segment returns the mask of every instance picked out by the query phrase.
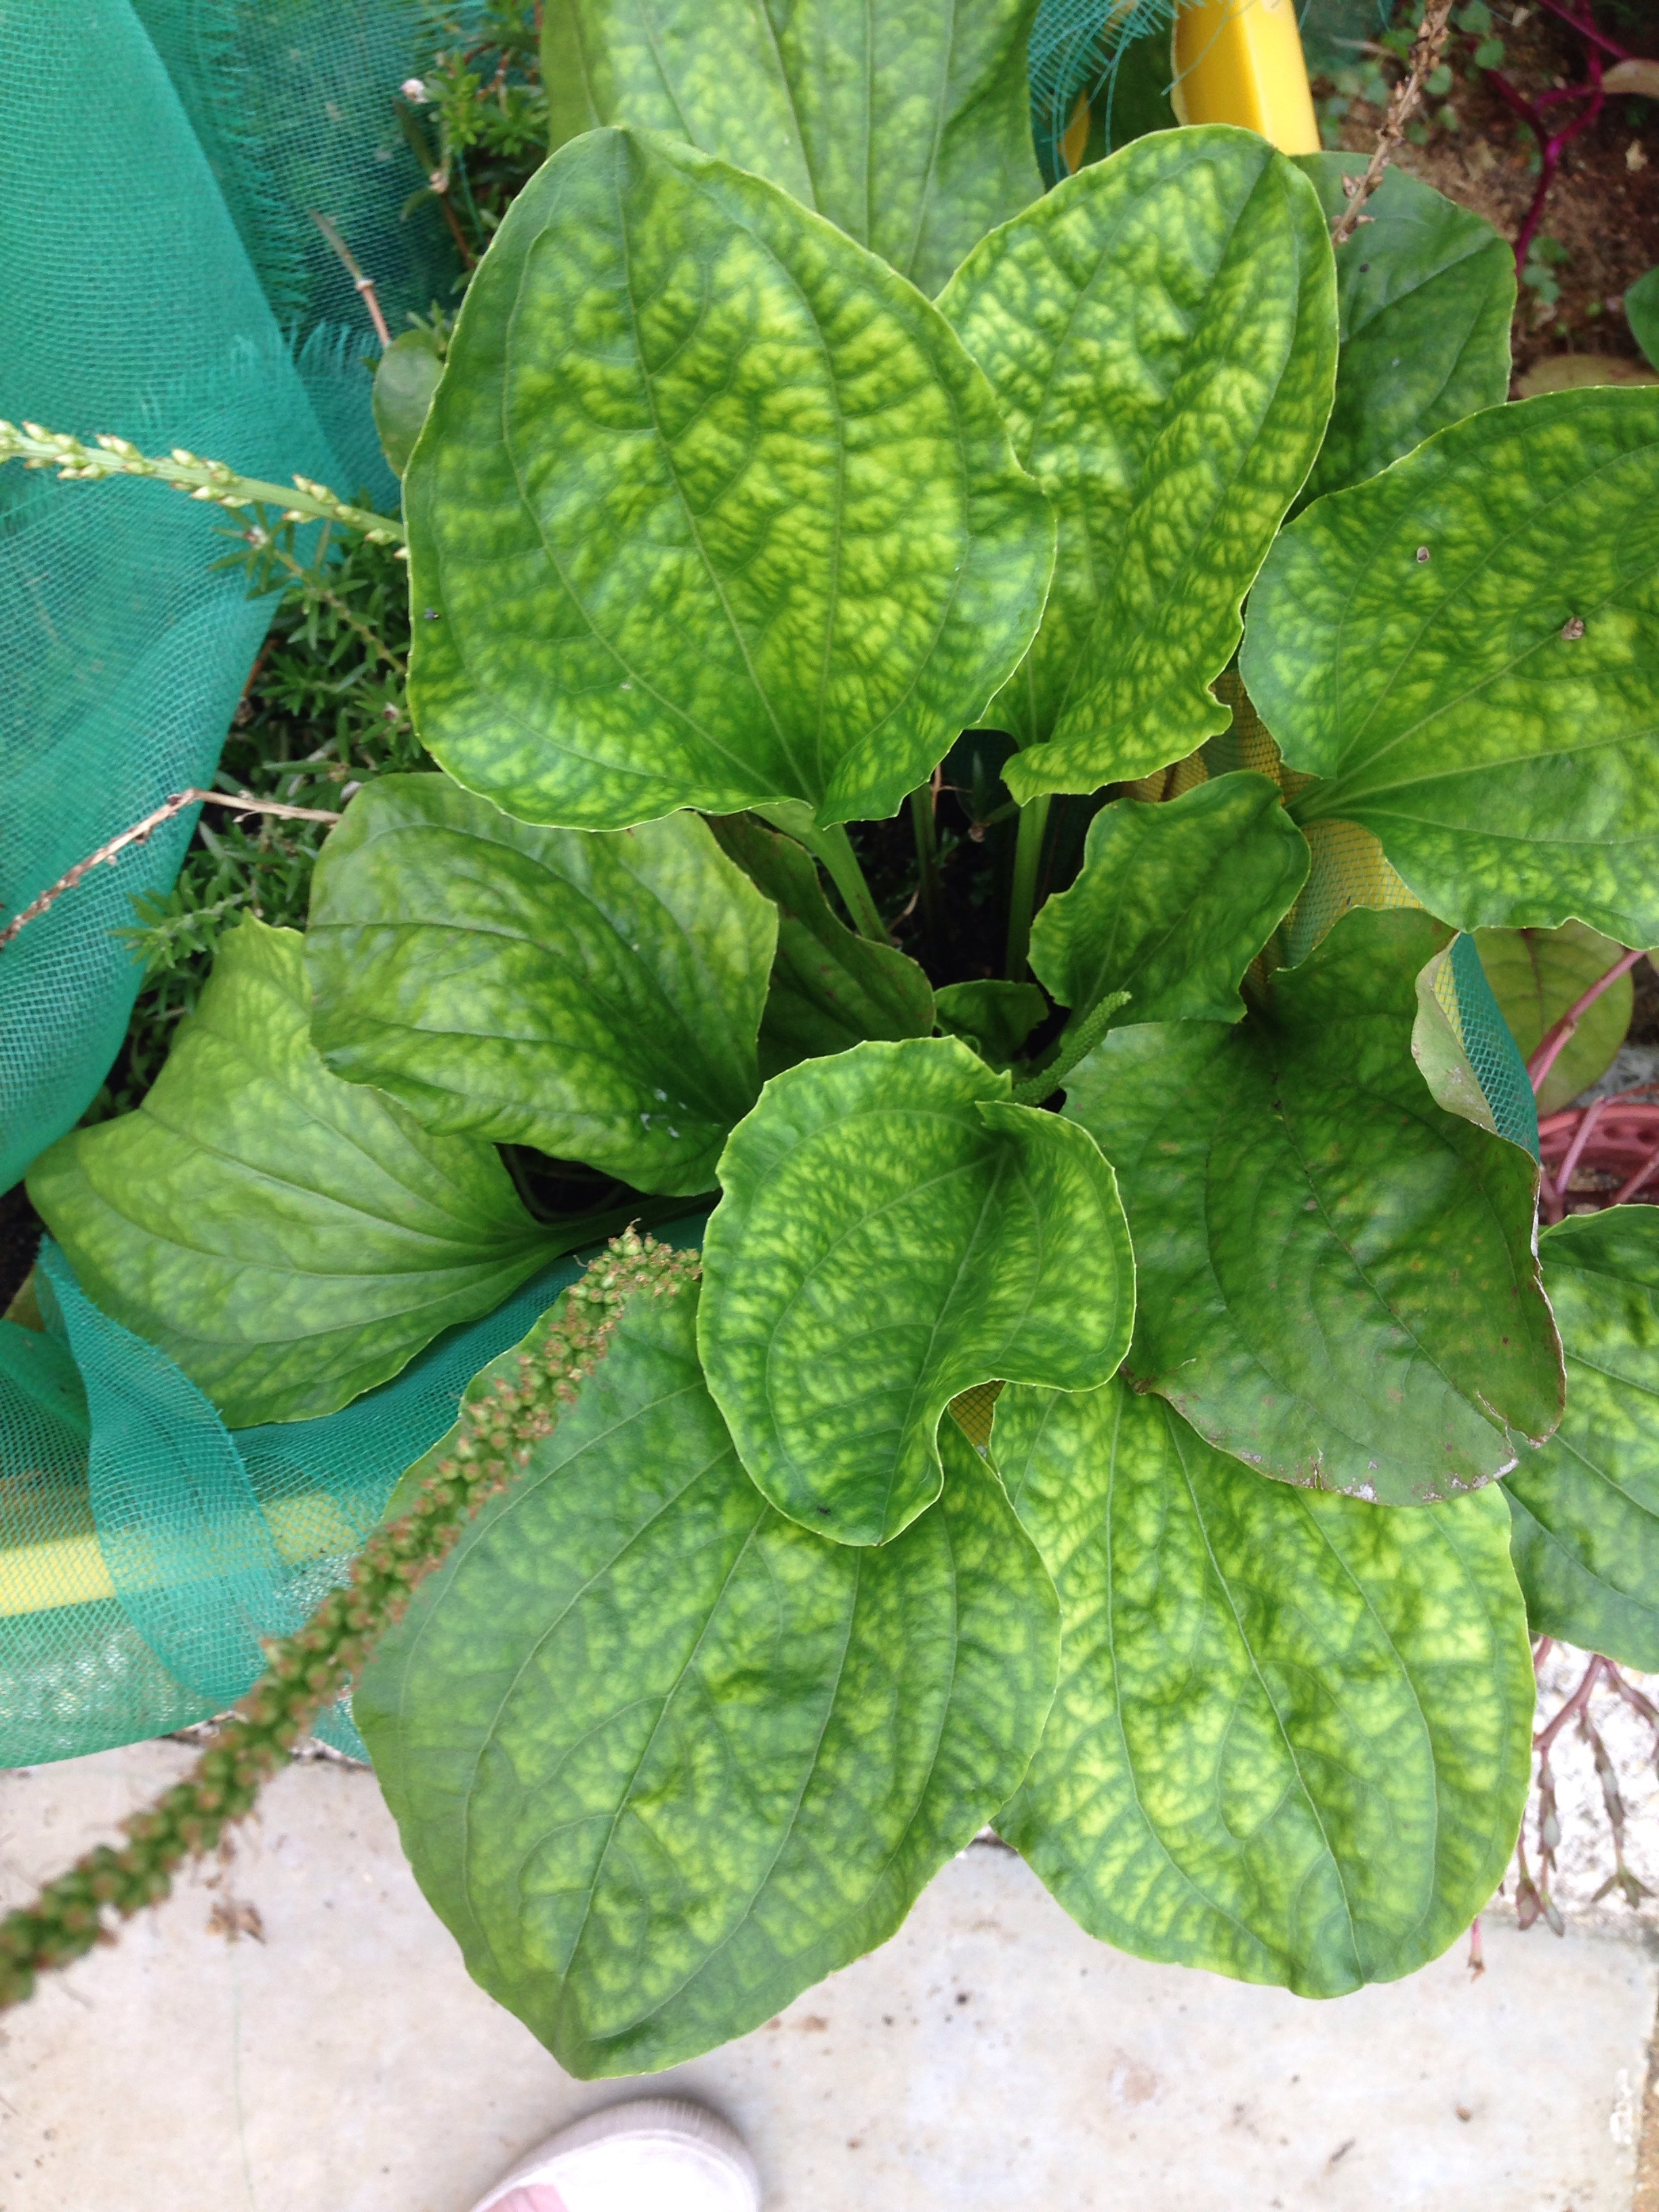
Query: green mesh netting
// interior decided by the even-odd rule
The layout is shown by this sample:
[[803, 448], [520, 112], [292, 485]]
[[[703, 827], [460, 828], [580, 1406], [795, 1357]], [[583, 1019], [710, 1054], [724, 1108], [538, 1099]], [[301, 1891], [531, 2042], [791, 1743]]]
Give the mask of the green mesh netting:
[[[395, 123], [396, 88], [422, 65], [443, 24], [422, 0], [15, 0], [0, 13], [0, 123], [8, 152], [0, 248], [10, 312], [0, 323], [0, 415], [83, 434], [115, 430], [152, 451], [179, 444], [280, 482], [297, 470], [393, 504], [368, 405], [374, 337], [352, 282], [311, 217], [326, 214], [371, 275], [392, 325], [448, 295], [455, 264], [433, 210], [402, 211], [423, 179]], [[258, 1638], [301, 1619], [370, 1523], [398, 1474], [449, 1424], [463, 1383], [532, 1317], [526, 1292], [470, 1340], [444, 1340], [392, 1387], [325, 1423], [232, 1437], [178, 1370], [87, 1304], [58, 1261], [46, 1261], [58, 1335], [0, 1324], [0, 1761], [28, 1764], [153, 1735], [223, 1705], [258, 1672]], [[208, 783], [273, 603], [249, 603], [240, 574], [215, 571], [224, 519], [152, 483], [112, 483], [88, 494], [12, 468], [0, 474], [0, 912], [15, 913], [74, 864], [185, 785]], [[0, 1191], [86, 1109], [121, 1044], [140, 976], [122, 940], [135, 896], [170, 884], [194, 826], [187, 813], [87, 879], [0, 952]]]
[[1033, 136], [1044, 181], [1051, 186], [1072, 168], [1061, 144], [1083, 100], [1097, 116], [1099, 143], [1088, 149], [1096, 155], [1152, 125], [1119, 108], [1119, 87], [1126, 76], [1162, 77], [1164, 94], [1171, 79], [1170, 35], [1178, 0], [1042, 0], [1030, 34], [1029, 60]]
[[1436, 977], [1436, 996], [1450, 1019], [1491, 1111], [1498, 1133], [1540, 1158], [1536, 1101], [1522, 1055], [1504, 1019], [1484, 970], [1474, 936], [1462, 932], [1452, 942], [1444, 967]]
[[448, 301], [455, 255], [433, 203], [403, 214], [404, 200], [422, 181], [398, 125], [394, 92], [423, 62], [440, 24], [422, 0], [143, 0], [133, 4], [169, 74], [266, 296], [280, 320], [308, 332], [321, 322], [356, 331], [364, 314], [349, 275], [313, 220], [313, 210], [332, 220], [369, 276], [393, 331], [437, 298]]
[[[83, 1295], [62, 1254], [49, 1241], [41, 1249], [45, 1333], [0, 1321], [0, 1765], [38, 1763], [137, 1740], [224, 1710], [261, 1672], [260, 1640], [301, 1626], [377, 1521], [400, 1474], [451, 1427], [465, 1384], [490, 1359], [518, 1340], [581, 1267], [577, 1258], [556, 1262], [485, 1319], [445, 1333], [396, 1378], [334, 1415], [229, 1431], [197, 1388], [160, 1352], [103, 1314]], [[347, 1711], [336, 1711], [317, 1729], [338, 1747], [363, 1754]], [[697, 1242], [702, 1221], [692, 1215], [654, 1233], [680, 1246]]]
[[[298, 469], [389, 506], [397, 494], [374, 434], [365, 354], [378, 348], [351, 280], [311, 218], [328, 215], [372, 276], [392, 327], [448, 290], [456, 263], [431, 208], [400, 212], [422, 177], [395, 123], [397, 88], [430, 48], [422, 0], [101, 0], [94, 10], [16, 0], [0, 13], [0, 128], [7, 150], [7, 191], [0, 198], [0, 258], [13, 310], [0, 323], [0, 416], [82, 434], [115, 430], [151, 450], [182, 445], [279, 482]], [[224, 519], [157, 485], [128, 481], [74, 495], [12, 467], [0, 477], [0, 909], [14, 914], [71, 866], [185, 785], [210, 782], [227, 725], [268, 623], [272, 602], [250, 603], [238, 573], [213, 572]], [[131, 923], [134, 895], [166, 891], [195, 826], [189, 812], [88, 878], [0, 955], [0, 1191], [82, 1115], [124, 1036], [140, 975], [116, 930]]]

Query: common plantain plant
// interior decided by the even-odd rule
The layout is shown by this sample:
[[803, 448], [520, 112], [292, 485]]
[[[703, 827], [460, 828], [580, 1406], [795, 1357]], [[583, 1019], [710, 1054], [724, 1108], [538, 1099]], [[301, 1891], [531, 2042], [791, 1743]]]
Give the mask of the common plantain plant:
[[[1639, 1206], [1538, 1236], [1534, 1154], [1498, 1133], [1451, 1024], [1428, 1039], [1420, 981], [1460, 933], [1581, 925], [1632, 947], [1659, 940], [1659, 395], [1593, 388], [1506, 404], [1512, 264], [1486, 225], [1398, 176], [1338, 253], [1341, 157], [1291, 160], [1225, 126], [1154, 134], [1038, 196], [1020, 65], [1030, 4], [795, 9], [787, 40], [750, 1], [573, 0], [545, 12], [556, 151], [511, 206], [471, 282], [404, 481], [413, 628], [410, 708], [436, 769], [366, 784], [322, 850], [304, 936], [243, 923], [145, 1104], [55, 1146], [29, 1187], [85, 1289], [243, 1423], [332, 1410], [525, 1279], [554, 1243], [501, 1164], [542, 1154], [615, 1180], [647, 1219], [713, 1206], [678, 1296], [634, 1300], [357, 1676], [354, 1708], [419, 1880], [481, 1981], [584, 2076], [665, 2067], [738, 2033], [893, 1931], [939, 1866], [992, 1821], [1086, 1929], [1133, 1953], [1327, 1996], [1411, 1972], [1464, 1929], [1504, 1875], [1528, 1785], [1533, 1691], [1528, 1622], [1652, 1662], [1659, 1212]], [[913, 802], [926, 875], [933, 781], [963, 731], [1006, 732], [1005, 970], [940, 985], [893, 940], [865, 870], [878, 824]]]

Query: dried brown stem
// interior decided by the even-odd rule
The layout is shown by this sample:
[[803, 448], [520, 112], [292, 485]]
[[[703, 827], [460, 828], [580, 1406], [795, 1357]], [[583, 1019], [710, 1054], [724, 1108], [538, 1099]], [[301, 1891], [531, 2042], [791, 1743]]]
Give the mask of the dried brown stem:
[[121, 852], [129, 847], [146, 843], [155, 830], [194, 804], [214, 804], [240, 812], [259, 812], [287, 818], [337, 823], [341, 818], [339, 812], [298, 806], [281, 802], [192, 787], [169, 795], [161, 805], [73, 866], [0, 930], [0, 950], [3, 950], [28, 922], [44, 914], [62, 895], [76, 885], [92, 869], [100, 865], [113, 865]]
[[336, 225], [326, 216], [312, 209], [312, 218], [352, 278], [356, 289], [363, 300], [374, 327], [383, 348], [392, 344], [392, 337], [378, 300], [374, 281], [362, 271]]
[[1394, 87], [1368, 167], [1357, 180], [1344, 179], [1344, 189], [1349, 195], [1348, 204], [1332, 228], [1333, 245], [1338, 247], [1346, 243], [1361, 222], [1371, 220], [1362, 214], [1364, 204], [1376, 188], [1420, 102], [1427, 80], [1437, 66], [1447, 37], [1453, 0], [1429, 0], [1422, 23], [1411, 50], [1405, 76]]

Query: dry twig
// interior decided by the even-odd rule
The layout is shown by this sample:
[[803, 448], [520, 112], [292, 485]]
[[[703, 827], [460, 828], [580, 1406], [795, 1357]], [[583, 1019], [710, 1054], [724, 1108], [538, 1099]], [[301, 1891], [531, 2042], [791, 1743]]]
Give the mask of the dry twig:
[[64, 893], [76, 886], [92, 869], [100, 865], [113, 865], [120, 852], [131, 846], [145, 844], [155, 830], [193, 804], [214, 804], [238, 812], [259, 812], [288, 818], [337, 823], [342, 817], [338, 812], [194, 787], [170, 794], [161, 806], [76, 864], [0, 930], [0, 951], [9, 945], [27, 924], [47, 910]]
[[1366, 201], [1377, 186], [1422, 99], [1427, 80], [1437, 66], [1448, 34], [1452, 0], [1429, 0], [1422, 23], [1411, 50], [1405, 76], [1394, 87], [1367, 167], [1358, 179], [1343, 179], [1349, 203], [1332, 228], [1333, 245], [1339, 247], [1349, 239], [1361, 222], [1372, 220], [1361, 213]]
[[376, 333], [383, 347], [389, 347], [393, 341], [377, 297], [375, 281], [364, 273], [337, 228], [328, 216], [313, 209], [310, 215], [325, 240], [346, 269], [365, 305]]

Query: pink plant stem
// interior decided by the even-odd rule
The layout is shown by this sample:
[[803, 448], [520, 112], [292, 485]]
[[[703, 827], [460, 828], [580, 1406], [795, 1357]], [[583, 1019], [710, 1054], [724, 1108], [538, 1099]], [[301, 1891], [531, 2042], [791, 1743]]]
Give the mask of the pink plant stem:
[[1632, 59], [1630, 52], [1600, 29], [1592, 18], [1587, 7], [1583, 15], [1560, 4], [1560, 0], [1536, 0], [1541, 10], [1557, 18], [1577, 31], [1587, 42], [1608, 54], [1615, 60]]
[[1653, 1152], [1626, 1181], [1614, 1194], [1609, 1203], [1614, 1206], [1627, 1202], [1659, 1168], [1659, 1147], [1656, 1147]]
[[1528, 1065], [1528, 1074], [1536, 1097], [1563, 1049], [1575, 1034], [1581, 1018], [1602, 994], [1644, 956], [1643, 947], [1627, 951], [1574, 1002], [1545, 1035]]
[[1577, 1687], [1542, 1731], [1534, 1738], [1534, 1749], [1540, 1756], [1547, 1756], [1556, 1737], [1573, 1717], [1586, 1711], [1595, 1685], [1607, 1662], [1598, 1656], [1593, 1656]]
[[[1619, 59], [1629, 58], [1622, 47], [1602, 33], [1594, 21], [1589, 0], [1584, 0], [1583, 12], [1554, 0], [1540, 0], [1544, 10], [1576, 30], [1585, 41], [1588, 82], [1578, 86], [1553, 88], [1530, 99], [1523, 97], [1498, 70], [1487, 73], [1492, 87], [1534, 134], [1540, 149], [1540, 169], [1538, 184], [1514, 245], [1517, 269], [1523, 268], [1540, 228], [1547, 198], [1567, 144], [1597, 119], [1604, 103], [1602, 51]], [[1547, 105], [1565, 100], [1582, 100], [1588, 104], [1560, 131], [1550, 133], [1540, 111]]]
[[1553, 1182], [1547, 1173], [1543, 1176], [1541, 1194], [1548, 1218], [1553, 1223], [1563, 1218], [1571, 1176], [1607, 1101], [1604, 1098], [1598, 1098], [1585, 1110], [1579, 1127]]
[[1612, 1687], [1654, 1727], [1659, 1729], [1659, 1711], [1645, 1696], [1626, 1680], [1620, 1669], [1609, 1664], [1607, 1674]]

